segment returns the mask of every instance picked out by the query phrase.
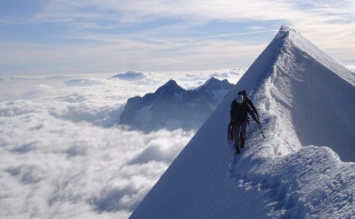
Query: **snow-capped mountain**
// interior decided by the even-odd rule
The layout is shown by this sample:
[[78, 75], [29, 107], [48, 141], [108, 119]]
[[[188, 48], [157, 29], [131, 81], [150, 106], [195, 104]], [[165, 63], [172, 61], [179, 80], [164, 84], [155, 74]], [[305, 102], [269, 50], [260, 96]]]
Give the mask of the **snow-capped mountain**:
[[[312, 218], [354, 218], [355, 176], [355, 82], [355, 75], [347, 68], [317, 48], [299, 33], [283, 25], [277, 35], [251, 66], [229, 94], [216, 109], [159, 180], [132, 214], [130, 218]], [[266, 139], [261, 136], [259, 127], [251, 120], [246, 146], [241, 155], [235, 156], [226, 141], [230, 104], [238, 90], [247, 89], [254, 104], [258, 108]]]
[[216, 108], [219, 103], [223, 100], [226, 95], [234, 86], [233, 84], [229, 83], [226, 79], [221, 81], [213, 77], [208, 80], [202, 85], [196, 89], [203, 97], [207, 99], [212, 103], [211, 106], [213, 110]]
[[231, 89], [234, 85], [230, 84], [226, 79], [222, 81], [215, 78], [210, 78], [206, 83], [194, 90], [186, 90], [181, 87], [173, 80], [168, 81], [166, 84], [157, 89], [155, 93], [149, 93], [142, 97], [135, 97], [128, 99], [127, 103], [120, 119], [120, 124], [128, 125], [132, 128], [145, 131], [152, 131], [164, 128], [172, 130], [180, 128], [188, 130], [191, 129], [198, 129], [213, 111]]

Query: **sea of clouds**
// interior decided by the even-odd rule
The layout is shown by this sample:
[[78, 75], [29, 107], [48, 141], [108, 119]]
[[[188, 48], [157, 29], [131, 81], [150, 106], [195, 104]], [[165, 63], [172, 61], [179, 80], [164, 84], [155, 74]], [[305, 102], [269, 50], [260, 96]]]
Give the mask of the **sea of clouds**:
[[179, 85], [186, 89], [193, 89], [199, 86], [212, 76], [221, 79], [226, 79], [235, 84], [246, 70], [244, 69], [228, 69], [226, 70], [185, 72], [149, 73], [134, 72], [96, 75], [26, 76], [0, 77], [0, 218], [127, 218], [137, 206], [179, 153], [193, 136], [197, 130], [186, 131], [180, 130], [171, 131], [163, 130], [150, 133], [143, 133], [118, 125], [119, 119], [128, 98], [153, 92], [170, 79], [176, 80]]

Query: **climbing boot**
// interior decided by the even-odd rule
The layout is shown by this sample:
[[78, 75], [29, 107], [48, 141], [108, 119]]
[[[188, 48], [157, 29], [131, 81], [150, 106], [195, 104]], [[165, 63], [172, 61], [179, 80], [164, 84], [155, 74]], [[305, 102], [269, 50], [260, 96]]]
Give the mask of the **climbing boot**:
[[241, 146], [239, 147], [244, 148], [245, 144], [245, 139], [241, 139]]
[[236, 154], [240, 154], [241, 152], [240, 148], [238, 147], [240, 146], [236, 146], [235, 148], [236, 150]]

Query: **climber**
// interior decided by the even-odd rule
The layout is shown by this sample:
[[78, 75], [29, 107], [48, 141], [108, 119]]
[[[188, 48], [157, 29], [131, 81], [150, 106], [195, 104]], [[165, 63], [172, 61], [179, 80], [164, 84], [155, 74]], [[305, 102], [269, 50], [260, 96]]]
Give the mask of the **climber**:
[[241, 90], [243, 91], [239, 91], [238, 94], [238, 95], [242, 95], [244, 99], [244, 100], [250, 107], [253, 111], [257, 118], [259, 119], [259, 115], [254, 105], [247, 95], [247, 94], [246, 90]]
[[247, 126], [249, 122], [249, 119], [248, 114], [252, 115], [253, 120], [260, 125], [259, 119], [258, 119], [246, 100], [244, 98], [241, 92], [239, 92], [238, 96], [232, 101], [230, 113], [231, 121], [230, 119], [229, 128], [230, 126], [233, 133], [227, 137], [233, 136], [234, 140], [234, 145], [236, 150], [236, 154], [239, 154], [244, 146], [247, 135]]

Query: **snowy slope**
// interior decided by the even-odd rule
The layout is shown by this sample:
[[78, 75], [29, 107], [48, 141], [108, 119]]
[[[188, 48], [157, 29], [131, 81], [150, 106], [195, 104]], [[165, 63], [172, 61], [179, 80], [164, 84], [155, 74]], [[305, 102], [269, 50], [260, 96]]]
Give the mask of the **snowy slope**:
[[[348, 218], [355, 217], [353, 198], [355, 194], [355, 163], [341, 161], [355, 161], [355, 155], [355, 79], [353, 74], [345, 67], [318, 49], [293, 29], [283, 26], [274, 39], [253, 64], [237, 84], [236, 89], [228, 95], [171, 165], [133, 213], [130, 218], [320, 218]], [[251, 98], [259, 110], [266, 138], [263, 139], [257, 126], [252, 121], [249, 131], [247, 145], [240, 156], [235, 156], [226, 141], [230, 103], [241, 88], [251, 92]]]

